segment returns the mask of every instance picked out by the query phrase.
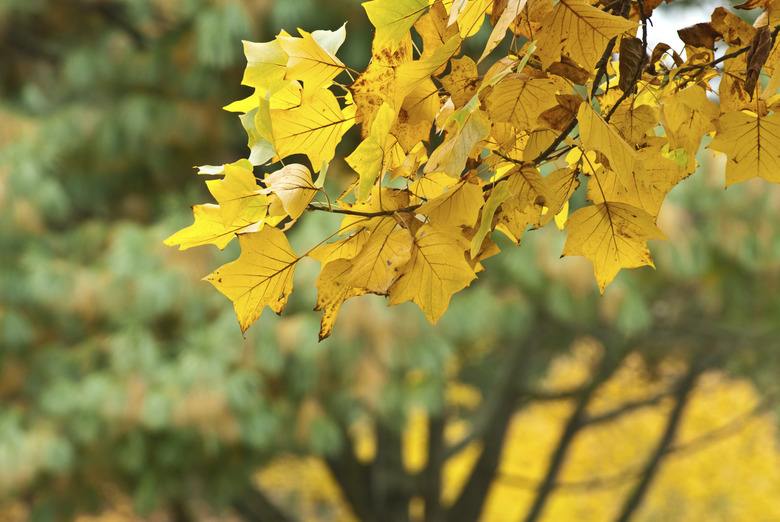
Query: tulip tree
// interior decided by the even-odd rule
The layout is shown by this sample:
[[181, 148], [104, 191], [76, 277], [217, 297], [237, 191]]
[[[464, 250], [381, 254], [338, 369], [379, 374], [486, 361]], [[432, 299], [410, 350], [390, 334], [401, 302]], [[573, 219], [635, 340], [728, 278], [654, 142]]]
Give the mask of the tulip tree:
[[[223, 248], [237, 237], [241, 256], [205, 277], [233, 302], [241, 330], [246, 331], [267, 307], [281, 314], [292, 290], [297, 263], [307, 256], [321, 263], [316, 309], [322, 312], [320, 340], [330, 335], [344, 300], [367, 294], [387, 295], [389, 306], [412, 300], [434, 324], [446, 312], [452, 295], [469, 286], [483, 268], [482, 261], [500, 253], [492, 235], [498, 231], [519, 245], [525, 232], [552, 224], [567, 234], [562, 256], [584, 256], [592, 262], [596, 282], [602, 294], [621, 269], [654, 264], [647, 241], [666, 238], [657, 221], [665, 196], [697, 168], [695, 154], [702, 144], [726, 156], [725, 187], [757, 177], [780, 183], [780, 73], [777, 34], [780, 29], [780, 8], [768, 0], [751, 0], [735, 8], [764, 8], [753, 27], [722, 6], [712, 12], [710, 21], [679, 29], [685, 48], [678, 53], [665, 43], [648, 46], [651, 17], [662, 0], [595, 2], [577, 0], [373, 0], [362, 4], [375, 29], [371, 60], [362, 72], [351, 70], [336, 55], [346, 39], [346, 25], [334, 31], [281, 33], [269, 43], [244, 42], [247, 65], [242, 82], [255, 92], [225, 108], [238, 113], [249, 138], [249, 157], [226, 165], [199, 168], [216, 202], [193, 206], [195, 223], [165, 240], [184, 249], [209, 243]], [[302, 252], [293, 252], [286, 235], [302, 219], [315, 219], [324, 212], [344, 216], [332, 233]], [[324, 183], [329, 164], [341, 156], [340, 142], [356, 126], [360, 144], [342, 158], [355, 173], [351, 183], [328, 195]], [[464, 44], [489, 22], [492, 28], [481, 52], [469, 55]], [[722, 41], [727, 49], [716, 58], [716, 43]]]

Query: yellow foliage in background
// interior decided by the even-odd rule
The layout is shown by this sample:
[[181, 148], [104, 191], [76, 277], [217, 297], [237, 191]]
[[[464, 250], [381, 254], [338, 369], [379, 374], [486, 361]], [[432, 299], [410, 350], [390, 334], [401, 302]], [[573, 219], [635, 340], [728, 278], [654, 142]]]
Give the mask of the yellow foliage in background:
[[[746, 379], [733, 379], [718, 370], [701, 375], [685, 409], [677, 435], [635, 517], [639, 520], [697, 520], [720, 521], [749, 520], [780, 520], [780, 467], [775, 418], [763, 409], [758, 392]], [[675, 399], [668, 395], [652, 405], [636, 409], [607, 422], [591, 425], [577, 433], [542, 519], [549, 521], [601, 521], [614, 519], [661, 436]], [[530, 507], [564, 425], [575, 406], [570, 399], [534, 402], [516, 414], [508, 432], [501, 464], [480, 519], [487, 522], [519, 521]], [[280, 506], [306, 521], [354, 520], [326, 466], [319, 458], [282, 456], [258, 473], [259, 486]], [[586, 413], [591, 417], [614, 410], [629, 402], [641, 401], [661, 394], [686, 370], [682, 365], [669, 360], [651, 373], [638, 355], [629, 357], [611, 379], [599, 388]], [[579, 343], [570, 354], [556, 360], [542, 386], [549, 393], [564, 392], [584, 383], [600, 356], [598, 343], [586, 341]], [[455, 500], [482, 448], [473, 443], [447, 462], [443, 471], [442, 501], [446, 506]], [[426, 460], [427, 417], [421, 411], [412, 414], [404, 436], [404, 467], [411, 473], [421, 470]], [[368, 426], [357, 426], [352, 433], [358, 437], [356, 452], [360, 459], [371, 460], [374, 452], [373, 434]], [[477, 391], [465, 385], [452, 385], [447, 397], [460, 405], [473, 405], [481, 400]], [[449, 424], [445, 435], [449, 443], [455, 443], [469, 431], [463, 420]], [[409, 509], [414, 520], [422, 520], [422, 504], [413, 500]]]

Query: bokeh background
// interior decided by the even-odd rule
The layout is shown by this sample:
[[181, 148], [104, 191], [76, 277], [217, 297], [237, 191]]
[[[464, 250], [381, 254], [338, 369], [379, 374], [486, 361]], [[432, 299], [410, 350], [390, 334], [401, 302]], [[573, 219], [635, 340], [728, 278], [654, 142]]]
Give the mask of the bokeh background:
[[[780, 457], [777, 434], [777, 386], [780, 381], [780, 192], [761, 180], [723, 190], [723, 160], [701, 153], [699, 172], [681, 184], [664, 204], [659, 223], [671, 241], [651, 244], [657, 269], [624, 270], [600, 298], [587, 260], [559, 257], [565, 235], [554, 229], [527, 233], [520, 249], [507, 242], [472, 287], [455, 297], [447, 314], [433, 327], [412, 303], [387, 309], [384, 298], [366, 296], [344, 304], [333, 337], [317, 344], [316, 263], [297, 269], [296, 290], [281, 318], [268, 313], [242, 337], [230, 302], [200, 278], [238, 255], [235, 243], [222, 252], [209, 246], [181, 252], [165, 247], [161, 240], [192, 222], [189, 205], [210, 200], [192, 166], [231, 162], [247, 155], [246, 136], [237, 117], [220, 108], [249, 94], [239, 83], [245, 63], [240, 40], [268, 41], [282, 29], [335, 29], [348, 19], [348, 40], [338, 55], [349, 67], [364, 69], [370, 53], [370, 25], [358, 0], [1, 0], [0, 5], [0, 520], [161, 521], [242, 520], [281, 521], [619, 520], [780, 521]], [[332, 224], [319, 216], [305, 216], [291, 239], [294, 248], [315, 244]], [[334, 192], [350, 176], [344, 162], [334, 162], [328, 176]], [[357, 144], [353, 135], [342, 150], [347, 153]]]

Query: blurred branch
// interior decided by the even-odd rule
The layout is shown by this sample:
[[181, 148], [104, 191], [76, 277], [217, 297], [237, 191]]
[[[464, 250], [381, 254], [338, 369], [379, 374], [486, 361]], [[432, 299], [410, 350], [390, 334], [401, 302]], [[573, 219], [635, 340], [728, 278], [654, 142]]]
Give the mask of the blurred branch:
[[585, 426], [584, 417], [588, 403], [599, 386], [608, 380], [628, 353], [624, 346], [619, 346], [614, 349], [605, 349], [605, 355], [596, 374], [583, 392], [565, 426], [560, 439], [550, 459], [545, 476], [537, 489], [537, 495], [529, 511], [524, 520], [528, 522], [538, 520], [546, 503], [555, 487], [555, 482], [564, 462], [571, 444], [579, 430]]
[[441, 415], [431, 416], [429, 422], [427, 451], [428, 459], [426, 465], [420, 474], [422, 495], [425, 507], [424, 522], [438, 522], [443, 520], [439, 502], [441, 489], [441, 477], [442, 467], [445, 461], [444, 456], [444, 433], [445, 421]]
[[345, 446], [343, 451], [335, 457], [326, 458], [325, 461], [345, 498], [358, 518], [364, 522], [373, 522], [375, 517], [371, 507], [371, 488], [372, 482], [369, 466], [359, 461], [351, 448], [351, 440], [346, 429], [342, 425], [342, 433], [344, 440], [349, 441]]
[[[767, 395], [759, 404], [749, 411], [720, 427], [707, 432], [685, 443], [671, 445], [664, 450], [666, 455], [677, 453], [693, 453], [701, 450], [714, 443], [738, 434], [760, 414], [766, 411], [772, 402], [772, 398]], [[640, 478], [643, 469], [639, 466], [632, 466], [614, 474], [580, 481], [558, 482], [554, 484], [554, 489], [567, 491], [571, 493], [580, 492], [588, 492], [593, 490], [617, 487], [623, 485], [628, 481]], [[539, 483], [537, 479], [516, 474], [502, 473], [500, 479], [503, 485], [525, 489], [537, 489]]]
[[[523, 367], [538, 349], [542, 342], [542, 335], [538, 333], [524, 343], [517, 346], [508, 354], [502, 372], [496, 380], [497, 384], [492, 389], [492, 394], [487, 400], [482, 410], [484, 414], [476, 425], [471, 437], [480, 439], [482, 446], [482, 451], [464, 487], [456, 501], [445, 513], [443, 519], [449, 522], [470, 522], [478, 519], [491, 485], [496, 476], [507, 430], [517, 406], [518, 395], [516, 389], [516, 382]], [[545, 332], [544, 326], [540, 326], [536, 331]], [[448, 457], [453, 454], [453, 448], [448, 453]]]
[[660, 465], [662, 459], [667, 452], [667, 448], [671, 445], [676, 434], [685, 408], [689, 401], [691, 391], [694, 387], [697, 379], [704, 368], [699, 361], [694, 361], [682, 382], [676, 397], [676, 404], [669, 417], [665, 431], [655, 451], [646, 464], [639, 482], [629, 496], [625, 503], [621, 513], [616, 520], [620, 522], [627, 522], [639, 506], [649, 487]]
[[244, 496], [240, 499], [233, 502], [233, 508], [243, 519], [252, 522], [292, 522], [292, 520], [275, 506], [263, 493], [254, 486], [250, 486]]

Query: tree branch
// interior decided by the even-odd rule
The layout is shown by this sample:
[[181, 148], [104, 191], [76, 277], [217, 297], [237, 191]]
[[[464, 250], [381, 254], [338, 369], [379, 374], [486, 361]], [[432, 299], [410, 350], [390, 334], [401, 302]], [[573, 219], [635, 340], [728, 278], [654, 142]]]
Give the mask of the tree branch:
[[478, 519], [499, 465], [507, 430], [513, 415], [517, 408], [516, 380], [523, 363], [527, 363], [528, 355], [535, 353], [542, 340], [540, 335], [536, 335], [523, 345], [516, 346], [508, 356], [502, 372], [497, 379], [497, 384], [493, 389], [493, 393], [484, 407], [484, 421], [478, 424], [476, 429], [480, 435], [483, 449], [466, 484], [455, 503], [447, 510], [442, 518], [449, 522], [471, 522]]
[[694, 388], [697, 378], [704, 368], [699, 361], [694, 361], [683, 380], [677, 394], [675, 406], [669, 417], [665, 431], [655, 451], [648, 461], [642, 474], [641, 479], [627, 499], [620, 514], [616, 520], [620, 522], [627, 522], [638, 507], [649, 488], [650, 484], [658, 469], [661, 461], [675, 437], [684, 410], [690, 398], [689, 392]]
[[626, 350], [622, 346], [613, 353], [606, 353], [598, 371], [581, 395], [574, 410], [565, 426], [558, 443], [552, 455], [543, 481], [538, 485], [536, 497], [524, 520], [530, 522], [538, 520], [549, 497], [555, 487], [555, 483], [575, 436], [584, 425], [585, 410], [593, 394], [601, 384], [608, 380], [612, 374], [618, 367], [626, 355]]

